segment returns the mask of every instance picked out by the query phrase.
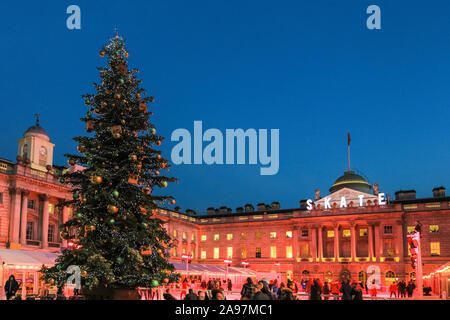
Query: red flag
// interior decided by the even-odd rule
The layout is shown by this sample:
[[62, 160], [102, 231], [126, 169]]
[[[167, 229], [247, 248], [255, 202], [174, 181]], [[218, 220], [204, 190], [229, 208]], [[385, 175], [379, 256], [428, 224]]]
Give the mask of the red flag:
[[351, 139], [349, 131], [348, 134], [348, 147], [350, 145]]

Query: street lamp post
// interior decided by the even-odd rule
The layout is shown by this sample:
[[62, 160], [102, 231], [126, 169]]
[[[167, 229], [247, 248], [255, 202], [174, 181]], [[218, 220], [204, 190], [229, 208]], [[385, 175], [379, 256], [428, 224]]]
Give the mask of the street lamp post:
[[225, 262], [223, 263], [226, 263], [226, 273], [225, 277], [227, 282], [228, 282], [228, 271], [229, 271], [228, 269], [232, 262], [232, 260], [227, 259], [223, 261]]
[[280, 278], [279, 281], [281, 281], [280, 265], [280, 264], [281, 263], [277, 262], [276, 261], [275, 266], [277, 266], [278, 272]]
[[189, 275], [189, 269], [188, 267], [190, 259], [191, 261], [192, 256], [188, 255], [182, 255], [182, 259], [185, 260], [186, 266], [186, 277], [190, 276]]

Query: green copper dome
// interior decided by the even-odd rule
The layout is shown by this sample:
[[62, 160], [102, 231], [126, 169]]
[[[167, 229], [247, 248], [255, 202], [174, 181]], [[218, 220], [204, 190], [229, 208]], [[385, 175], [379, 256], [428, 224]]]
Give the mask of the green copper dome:
[[348, 188], [366, 193], [371, 193], [372, 186], [361, 176], [357, 174], [353, 171], [346, 171], [343, 176], [339, 177], [335, 182], [330, 189], [330, 193], [333, 193], [343, 188]]

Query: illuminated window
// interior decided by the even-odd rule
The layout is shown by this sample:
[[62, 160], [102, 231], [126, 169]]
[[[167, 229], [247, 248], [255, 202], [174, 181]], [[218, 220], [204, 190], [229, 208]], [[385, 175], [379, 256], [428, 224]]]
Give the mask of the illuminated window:
[[174, 247], [172, 253], [173, 257], [177, 257], [177, 247]]
[[219, 259], [219, 248], [214, 248], [213, 258], [215, 259]]
[[182, 239], [185, 240], [187, 239], [187, 234], [188, 233], [184, 232], [182, 234]]
[[439, 225], [430, 225], [429, 229], [430, 231], [430, 233], [437, 233], [439, 230]]
[[430, 243], [431, 251], [431, 256], [440, 256], [440, 242], [432, 242]]
[[206, 252], [207, 251], [203, 250], [201, 252], [201, 259], [206, 259], [207, 257]]
[[335, 230], [328, 230], [327, 233], [327, 237], [329, 238], [333, 238], [335, 236], [334, 231]]
[[302, 229], [301, 233], [302, 231], [302, 237], [308, 237], [309, 234], [308, 229]]
[[191, 251], [191, 255], [192, 259], [195, 259], [195, 249], [192, 248]]
[[233, 257], [233, 248], [231, 247], [227, 247], [227, 259], [232, 259]]
[[367, 273], [363, 270], [358, 273], [358, 277], [359, 281], [363, 283], [364, 284], [366, 283], [367, 279]]
[[73, 213], [73, 209], [74, 208], [70, 207], [68, 209], [68, 216], [71, 217]]
[[388, 250], [387, 248], [387, 253], [388, 257], [394, 257], [395, 252], [394, 249], [390, 248]]
[[384, 234], [392, 234], [393, 230], [393, 227], [388, 225], [387, 225], [385, 226], [384, 227]]
[[246, 247], [242, 247], [241, 250], [241, 257], [242, 259], [246, 259], [247, 257], [247, 249]]
[[257, 258], [261, 258], [261, 248], [260, 247], [256, 247], [256, 253], [255, 257]]
[[256, 232], [255, 234], [255, 238], [259, 240], [260, 238], [261, 240], [261, 233], [260, 232]]
[[227, 234], [227, 240], [232, 240], [233, 238], [233, 234]]
[[49, 204], [48, 208], [48, 212], [53, 214], [55, 210], [54, 211], [54, 207], [55, 209], [54, 204]]
[[277, 258], [277, 249], [276, 251], [277, 247], [275, 246], [271, 246], [270, 249], [270, 258]]
[[245, 233], [241, 233], [241, 238], [242, 240], [246, 240], [247, 238], [247, 234]]
[[307, 244], [302, 244], [300, 248], [300, 252], [301, 258], [308, 258], [309, 256], [310, 251], [309, 249], [309, 245]]
[[214, 240], [217, 241], [219, 240], [219, 234], [214, 234]]
[[201, 235], [201, 241], [206, 241], [207, 240], [207, 236], [205, 235]]
[[326, 282], [331, 283], [333, 279], [333, 275], [332, 271], [327, 271], [324, 273], [324, 277], [325, 281], [328, 281]]
[[293, 235], [292, 231], [286, 231], [286, 238], [292, 238], [293, 236]]
[[270, 232], [270, 239], [276, 239], [276, 232]]
[[387, 271], [385, 275], [385, 282], [387, 286], [389, 286], [394, 282], [396, 281], [396, 277], [394, 272], [392, 271]]
[[367, 228], [361, 228], [360, 230], [359, 228], [359, 233], [360, 237], [363, 237], [368, 235], [368, 231]]
[[415, 233], [415, 226], [407, 226], [407, 232], [408, 234]]
[[185, 255], [186, 253], [186, 247], [183, 247], [182, 250], [182, 254]]
[[349, 229], [344, 229], [343, 232], [343, 237], [350, 237], [351, 235], [351, 230]]
[[286, 258], [293, 258], [293, 255], [292, 246], [286, 246]]
[[177, 236], [177, 230], [173, 230], [173, 237], [176, 238]]
[[195, 241], [195, 233], [192, 233], [191, 236], [191, 241]]

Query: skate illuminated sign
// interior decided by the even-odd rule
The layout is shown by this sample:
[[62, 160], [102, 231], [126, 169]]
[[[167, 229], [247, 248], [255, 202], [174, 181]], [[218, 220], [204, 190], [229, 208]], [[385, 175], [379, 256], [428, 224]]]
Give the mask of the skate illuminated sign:
[[[386, 203], [386, 197], [384, 193], [379, 193], [378, 196], [378, 205], [385, 205]], [[332, 207], [331, 203], [332, 199], [331, 197], [326, 197], [324, 200], [324, 209], [331, 209]], [[348, 204], [347, 200], [345, 196], [341, 196], [339, 208], [347, 208]], [[313, 200], [309, 199], [306, 202], [307, 205], [306, 209], [309, 211], [314, 209], [314, 204]], [[364, 208], [365, 204], [364, 199], [365, 195], [358, 195], [359, 201], [359, 206]]]

